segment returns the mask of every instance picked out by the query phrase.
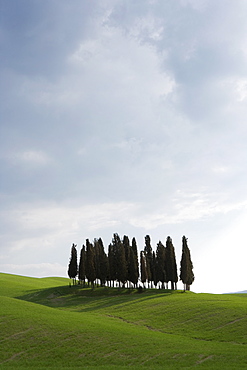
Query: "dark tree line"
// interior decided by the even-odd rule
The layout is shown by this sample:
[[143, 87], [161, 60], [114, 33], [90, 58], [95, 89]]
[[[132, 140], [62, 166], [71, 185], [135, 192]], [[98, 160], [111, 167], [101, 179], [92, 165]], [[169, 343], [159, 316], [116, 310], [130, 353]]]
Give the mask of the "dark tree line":
[[[160, 287], [167, 290], [169, 281], [171, 290], [177, 289], [178, 276], [175, 250], [170, 235], [166, 240], [166, 246], [159, 241], [154, 251], [151, 245], [151, 239], [149, 235], [145, 235], [145, 244], [144, 249], [140, 253], [140, 265], [139, 267], [138, 250], [135, 237], [131, 241], [125, 234], [122, 240], [117, 233], [115, 233], [108, 247], [108, 255], [105, 251], [102, 239], [94, 239], [92, 243], [87, 239], [80, 252], [79, 265], [77, 259], [77, 252], [76, 245], [72, 243], [71, 252], [71, 256], [68, 268], [68, 274], [75, 285], [77, 275], [79, 283], [85, 286], [86, 283], [93, 287], [96, 285], [114, 287], [114, 286], [131, 287], [137, 287], [140, 280], [142, 283], [143, 287]], [[183, 235], [182, 242], [182, 255], [180, 265], [180, 279], [184, 285], [184, 290], [190, 290], [190, 286], [194, 280], [193, 266], [187, 242], [187, 238]]]

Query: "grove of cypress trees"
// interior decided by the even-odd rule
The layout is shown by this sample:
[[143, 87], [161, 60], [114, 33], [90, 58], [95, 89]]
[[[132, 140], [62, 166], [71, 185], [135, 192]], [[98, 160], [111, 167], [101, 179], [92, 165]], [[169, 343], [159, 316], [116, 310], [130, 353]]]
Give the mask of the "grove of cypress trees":
[[184, 285], [184, 290], [190, 290], [190, 286], [193, 282], [194, 280], [193, 265], [191, 260], [190, 251], [187, 244], [187, 239], [184, 235], [182, 238], [182, 254], [180, 266], [180, 281], [181, 279]]
[[73, 242], [71, 249], [71, 256], [70, 261], [68, 267], [68, 275], [71, 280], [72, 277], [73, 281], [73, 285], [74, 285], [76, 281], [76, 277], [78, 273], [77, 257], [77, 253], [76, 246]]
[[173, 245], [172, 240], [170, 236], [168, 236], [166, 242], [166, 268], [167, 278], [166, 276], [168, 283], [170, 280], [171, 284], [171, 288], [172, 290], [177, 289], [177, 286], [176, 285], [178, 280], [177, 271], [177, 267], [175, 254], [175, 250]]
[[[76, 246], [73, 242], [71, 249], [71, 255], [68, 267], [68, 275], [75, 285], [77, 273], [78, 274], [79, 282], [85, 284], [85, 280], [94, 287], [95, 282], [100, 281], [100, 286], [105, 286], [107, 280], [109, 285], [114, 287], [114, 282], [117, 281], [118, 285], [124, 287], [127, 281], [137, 287], [139, 277], [139, 268], [137, 244], [134, 237], [131, 245], [128, 237], [125, 234], [122, 241], [119, 236], [116, 232], [113, 236], [112, 241], [108, 248], [108, 256], [105, 252], [103, 242], [101, 238], [94, 240], [93, 244], [86, 238], [86, 248], [83, 244], [80, 254], [79, 267], [77, 264], [77, 253]], [[168, 282], [170, 281], [172, 290], [177, 289], [177, 283], [178, 279], [175, 252], [171, 237], [168, 236], [166, 242], [166, 248], [160, 240], [157, 245], [156, 252], [152, 251], [150, 235], [146, 235], [144, 251], [140, 252], [140, 265], [141, 281], [144, 287], [148, 281], [148, 286], [160, 286], [168, 289]], [[190, 286], [194, 280], [193, 265], [191, 260], [190, 251], [187, 244], [187, 239], [184, 235], [182, 238], [182, 253], [180, 267], [180, 278], [184, 285], [184, 290], [190, 290]]]

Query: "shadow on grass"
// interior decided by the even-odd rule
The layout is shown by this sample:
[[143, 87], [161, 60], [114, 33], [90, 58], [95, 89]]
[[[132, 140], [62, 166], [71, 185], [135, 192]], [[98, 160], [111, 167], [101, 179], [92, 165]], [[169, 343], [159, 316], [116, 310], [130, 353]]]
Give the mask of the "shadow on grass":
[[34, 303], [56, 308], [69, 309], [79, 312], [89, 312], [116, 305], [128, 305], [133, 301], [144, 301], [154, 299], [160, 297], [167, 297], [173, 294], [185, 293], [182, 291], [177, 291], [157, 289], [143, 289], [141, 293], [138, 289], [99, 287], [92, 289], [87, 287], [83, 288], [80, 284], [73, 286], [62, 286], [36, 290], [30, 290], [27, 294], [16, 297], [16, 298]]

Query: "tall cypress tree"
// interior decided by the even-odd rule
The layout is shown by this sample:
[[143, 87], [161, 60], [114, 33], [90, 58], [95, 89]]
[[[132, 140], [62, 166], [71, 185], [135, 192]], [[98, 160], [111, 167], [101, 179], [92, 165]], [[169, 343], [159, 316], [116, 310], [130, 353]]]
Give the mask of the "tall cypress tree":
[[133, 237], [132, 242], [130, 249], [130, 254], [129, 273], [129, 280], [133, 283], [136, 288], [137, 286], [139, 275], [139, 268], [138, 257], [137, 244], [135, 238], [134, 239]]
[[145, 285], [148, 278], [147, 270], [146, 259], [145, 255], [143, 251], [142, 250], [140, 256], [141, 272], [141, 281], [145, 289], [146, 287]]
[[138, 259], [138, 252], [137, 243], [135, 237], [132, 238], [131, 248], [133, 251], [136, 257], [137, 265], [138, 266], [139, 266]]
[[111, 242], [108, 247], [108, 257], [109, 269], [109, 273], [108, 278], [110, 283], [110, 287], [113, 286], [114, 288], [114, 283], [116, 279], [116, 251], [115, 244], [114, 246]]
[[157, 287], [158, 281], [159, 281], [157, 275], [157, 261], [156, 256], [154, 250], [153, 252], [152, 262], [153, 272], [153, 278], [154, 286]]
[[131, 254], [130, 247], [130, 242], [128, 236], [124, 235], [122, 243], [125, 251], [126, 268], [126, 280], [129, 281], [130, 281], [130, 252]]
[[167, 279], [168, 283], [170, 280], [171, 284], [171, 289], [173, 290], [177, 288], [176, 285], [178, 280], [177, 271], [177, 267], [175, 254], [175, 250], [173, 245], [172, 240], [170, 236], [168, 236], [166, 242], [166, 267]]
[[76, 281], [76, 277], [78, 273], [77, 257], [77, 253], [76, 246], [73, 242], [71, 249], [71, 256], [70, 261], [68, 267], [68, 275], [71, 280], [72, 277], [73, 281], [73, 285], [74, 285]]
[[158, 244], [157, 243], [156, 256], [156, 267], [157, 271], [156, 272], [157, 276], [157, 280], [161, 282], [163, 290], [165, 288], [166, 276], [166, 260], [165, 262], [166, 257], [166, 253], [165, 247], [160, 240]]
[[78, 273], [78, 277], [81, 284], [83, 282], [84, 287], [85, 285], [85, 280], [86, 274], [85, 270], [86, 256], [85, 246], [83, 245], [81, 249], [80, 255], [79, 268]]
[[100, 280], [101, 286], [103, 286], [105, 285], [108, 274], [108, 259], [104, 249], [103, 241], [100, 237], [97, 241], [97, 245], [99, 258], [98, 260], [99, 266], [99, 277], [98, 277]]
[[98, 241], [98, 239], [94, 238], [93, 244], [94, 252], [94, 262], [95, 268], [96, 280], [100, 280], [100, 262], [101, 254], [100, 247]]
[[124, 287], [127, 280], [127, 267], [125, 254], [125, 250], [122, 242], [118, 234], [116, 233], [115, 233], [112, 240], [112, 244], [115, 250], [115, 254], [116, 256], [115, 260], [116, 266], [116, 278], [119, 283], [119, 285], [121, 281], [123, 287]]
[[180, 266], [180, 281], [181, 279], [184, 285], [184, 290], [190, 290], [190, 286], [193, 282], [194, 280], [193, 265], [191, 260], [190, 251], [188, 247], [187, 240], [187, 239], [184, 235], [182, 238], [182, 254]]
[[86, 278], [87, 278], [89, 283], [91, 283], [91, 285], [94, 289], [94, 284], [96, 277], [95, 261], [93, 244], [88, 241], [90, 240], [86, 239]]
[[152, 284], [151, 285], [152, 287], [153, 275], [153, 254], [151, 244], [151, 239], [149, 235], [146, 235], [145, 238], [145, 245], [144, 250], [146, 261], [147, 278], [148, 282]]

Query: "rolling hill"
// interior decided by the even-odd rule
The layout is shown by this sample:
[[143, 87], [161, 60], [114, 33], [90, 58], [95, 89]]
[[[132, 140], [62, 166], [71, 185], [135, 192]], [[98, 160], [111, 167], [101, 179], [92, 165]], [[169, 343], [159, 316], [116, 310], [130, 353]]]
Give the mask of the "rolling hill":
[[69, 287], [67, 278], [31, 278], [0, 273], [0, 321], [1, 325], [0, 368], [4, 369], [17, 368], [27, 369], [90, 368], [114, 369], [131, 367], [137, 369], [143, 366], [152, 369], [206, 368], [211, 369], [247, 369], [247, 296], [242, 294], [226, 295], [196, 294], [191, 292], [156, 290], [147, 290], [140, 294], [136, 290], [105, 288], [97, 288], [93, 291], [79, 286]]

